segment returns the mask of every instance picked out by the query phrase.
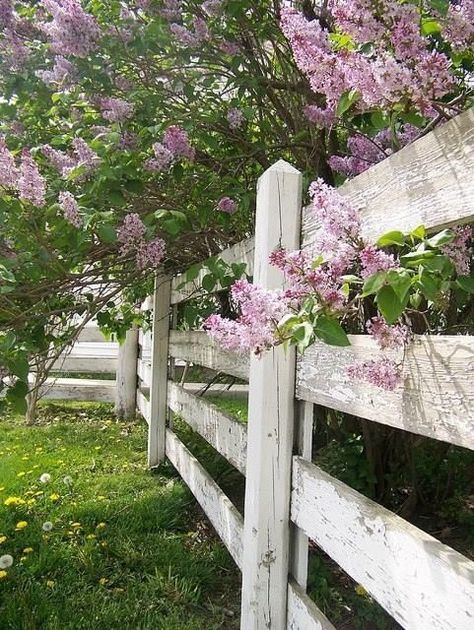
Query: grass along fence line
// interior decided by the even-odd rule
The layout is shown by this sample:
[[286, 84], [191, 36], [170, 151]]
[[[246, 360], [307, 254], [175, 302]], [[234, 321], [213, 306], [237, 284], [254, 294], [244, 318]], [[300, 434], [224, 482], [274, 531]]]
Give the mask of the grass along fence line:
[[[0, 627], [4, 630], [79, 630], [83, 629], [108, 630], [127, 626], [137, 629], [159, 628], [165, 630], [233, 629], [238, 627], [238, 609], [239, 575], [226, 549], [210, 532], [189, 491], [177, 477], [171, 466], [162, 467], [159, 474], [151, 474], [146, 465], [146, 428], [144, 424], [116, 423], [111, 405], [88, 403], [76, 404], [44, 403], [40, 409], [40, 425], [26, 428], [20, 418], [4, 417], [0, 420], [0, 555], [11, 555], [15, 563], [0, 574]], [[51, 475], [47, 484], [39, 481], [42, 474]], [[53, 524], [49, 532], [42, 529], [45, 523]]]

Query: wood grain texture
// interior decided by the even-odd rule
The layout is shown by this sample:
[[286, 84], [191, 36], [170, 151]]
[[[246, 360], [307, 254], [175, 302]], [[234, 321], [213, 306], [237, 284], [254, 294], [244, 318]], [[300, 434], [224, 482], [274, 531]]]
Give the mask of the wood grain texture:
[[118, 362], [119, 344], [115, 342], [103, 342], [78, 342], [74, 344], [70, 350], [59, 357], [54, 366], [53, 370], [67, 372], [85, 372], [112, 373], [116, 372]]
[[[436, 229], [474, 220], [474, 128], [474, 109], [472, 108], [408, 146], [339, 187], [337, 191], [349, 199], [361, 212], [362, 224], [362, 234], [368, 239], [375, 240], [381, 235], [391, 230], [409, 231], [421, 224], [428, 228]], [[318, 228], [317, 222], [310, 209], [305, 209], [303, 223], [303, 246], [309, 245], [313, 241]]]
[[336, 630], [325, 616], [317, 607], [315, 603], [310, 599], [306, 593], [295, 581], [290, 579], [288, 586], [288, 615], [287, 630]]
[[355, 361], [375, 359], [381, 354], [371, 337], [363, 335], [351, 336], [351, 346], [344, 348], [331, 347], [317, 342], [299, 359], [297, 371], [297, 397], [306, 400], [378, 422], [430, 437], [474, 449], [474, 336], [418, 336], [406, 351], [393, 351], [387, 355], [402, 363], [403, 382], [395, 391], [388, 391], [348, 377], [346, 368]]
[[[301, 401], [298, 406], [298, 412], [296, 416], [295, 437], [295, 447], [294, 452], [306, 460], [312, 461], [313, 427], [314, 407], [313, 403]], [[297, 527], [293, 525], [291, 532], [291, 572], [297, 584], [304, 590], [307, 586], [309, 553], [308, 543], [308, 539], [304, 532]]]
[[[241, 627], [247, 630], [284, 630], [287, 624], [287, 588], [289, 564], [289, 514], [291, 459], [293, 446], [295, 367], [295, 348], [285, 351], [281, 346], [270, 350], [258, 358], [253, 354], [250, 362], [248, 437], [245, 505], [243, 578], [241, 616]], [[280, 160], [263, 174], [258, 183], [255, 238], [254, 283], [269, 289], [283, 287], [282, 273], [268, 264], [268, 256], [277, 246], [293, 249], [299, 248], [301, 195], [301, 173], [285, 162]]]
[[116, 373], [116, 383], [115, 414], [120, 419], [133, 420], [136, 410], [137, 370], [138, 346], [138, 328], [133, 326], [127, 331], [125, 341], [119, 347], [117, 372]]
[[[236, 263], [246, 263], [245, 273], [250, 276], [253, 275], [254, 239], [255, 238], [251, 237], [222, 251], [219, 255], [220, 258], [229, 264]], [[181, 286], [185, 279], [186, 274], [180, 274], [173, 279], [172, 286], [171, 303], [175, 304], [188, 299], [192, 297], [196, 297], [203, 294], [201, 283], [203, 277], [208, 271], [201, 270], [197, 278], [193, 281]], [[216, 291], [220, 287], [216, 287]]]
[[158, 466], [165, 458], [165, 428], [167, 408], [168, 354], [170, 301], [171, 280], [162, 276], [156, 276], [153, 309], [152, 345], [151, 366], [150, 399], [148, 442], [148, 466], [153, 467]]
[[248, 379], [249, 371], [249, 357], [224, 350], [204, 331], [171, 331], [169, 350], [171, 356], [177, 358], [185, 360], [214, 370], [219, 371], [244, 379]]
[[188, 486], [206, 514], [240, 569], [242, 562], [242, 539], [243, 521], [241, 515], [229, 499], [223, 492], [209, 474], [172, 431], [167, 428], [166, 433], [166, 455]]
[[295, 523], [351, 576], [358, 582], [407, 630], [467, 630], [474, 626], [474, 563], [452, 549], [322, 471], [314, 465], [296, 456], [293, 463], [293, 484], [291, 516]]
[[229, 415], [219, 410], [219, 408], [203, 398], [194, 395], [175, 383], [168, 381], [168, 405], [173, 412], [179, 415], [212, 446], [243, 474], [245, 474], [247, 442], [247, 430], [246, 426]]
[[146, 397], [145, 393], [138, 389], [137, 390], [136, 398], [137, 400], [137, 408], [147, 423], [150, 424], [150, 400]]
[[72, 400], [106, 402], [114, 402], [115, 398], [116, 385], [115, 380], [63, 378], [48, 378], [46, 382], [41, 388], [41, 397], [52, 400]]

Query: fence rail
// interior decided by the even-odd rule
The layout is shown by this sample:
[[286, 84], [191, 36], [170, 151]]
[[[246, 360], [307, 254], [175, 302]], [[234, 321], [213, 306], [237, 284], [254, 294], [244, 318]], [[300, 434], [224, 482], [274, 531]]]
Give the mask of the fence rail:
[[[353, 336], [349, 348], [333, 348], [317, 342], [295, 364], [293, 355], [276, 348], [258, 360], [224, 351], [201, 331], [181, 332], [170, 326], [170, 307], [200, 294], [199, 279], [186, 283], [186, 274], [170, 279], [170, 291], [158, 288], [155, 297], [153, 370], [139, 361], [139, 379], [152, 382], [150, 402], [141, 391], [138, 404], [150, 421], [150, 439], [156, 446], [149, 463], [156, 465], [167, 455], [204, 509], [243, 574], [242, 629], [332, 630], [333, 626], [306, 594], [308, 543], [310, 538], [362, 586], [405, 628], [412, 630], [470, 628], [474, 618], [474, 563], [468, 559], [326, 473], [311, 462], [314, 403], [403, 430], [474, 449], [474, 336], [418, 336], [404, 354], [393, 356], [403, 364], [403, 382], [393, 393], [349, 380], [345, 369], [350, 362], [375, 358], [379, 352], [368, 335]], [[364, 236], [374, 239], [390, 229], [410, 230], [422, 224], [431, 229], [474, 221], [474, 113], [471, 109], [343, 185], [339, 190], [361, 209]], [[266, 263], [269, 252], [277, 246], [311, 246], [319, 229], [312, 214], [301, 206], [301, 175], [281, 160], [260, 178], [258, 188], [255, 237], [221, 252], [227, 262], [245, 262], [255, 282], [269, 288], [282, 287], [282, 277]], [[168, 378], [168, 356], [249, 381], [249, 419], [247, 427]], [[174, 432], [166, 428], [166, 409], [180, 416], [246, 477], [245, 519]]]

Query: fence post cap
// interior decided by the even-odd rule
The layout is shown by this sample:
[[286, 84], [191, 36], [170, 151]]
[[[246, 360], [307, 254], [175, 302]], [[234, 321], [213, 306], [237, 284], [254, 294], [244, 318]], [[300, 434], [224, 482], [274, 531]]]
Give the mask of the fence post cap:
[[283, 159], [279, 159], [279, 160], [266, 170], [265, 173], [275, 171], [292, 173], [296, 174], [300, 174], [300, 171], [290, 164]]

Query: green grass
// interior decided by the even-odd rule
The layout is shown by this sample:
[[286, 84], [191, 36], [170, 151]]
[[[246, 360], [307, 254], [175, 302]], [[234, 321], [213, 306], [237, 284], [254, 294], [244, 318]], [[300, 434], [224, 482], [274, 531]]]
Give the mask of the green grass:
[[241, 397], [225, 396], [217, 394], [206, 394], [205, 398], [217, 406], [223, 411], [233, 416], [237, 419], [243, 422], [247, 422], [248, 418], [248, 403], [246, 399]]
[[[0, 553], [13, 555], [14, 564], [0, 581], [0, 627], [4, 630], [109, 630], [117, 628], [168, 630], [232, 629], [238, 627], [238, 596], [240, 575], [223, 546], [211, 535], [189, 492], [170, 467], [163, 466], [156, 475], [146, 469], [146, 426], [115, 423], [109, 405], [89, 404], [64, 405], [49, 403], [42, 406], [40, 426], [27, 427], [17, 419], [5, 417], [0, 422], [0, 537], [7, 537], [0, 545]], [[27, 503], [16, 506], [4, 504], [9, 497], [18, 497]], [[42, 473], [51, 474], [51, 481], [44, 485], [38, 480]], [[41, 531], [45, 520], [54, 523], [50, 533]], [[65, 475], [73, 479], [71, 487], [63, 482]], [[26, 520], [27, 526], [19, 531], [16, 524]]]

